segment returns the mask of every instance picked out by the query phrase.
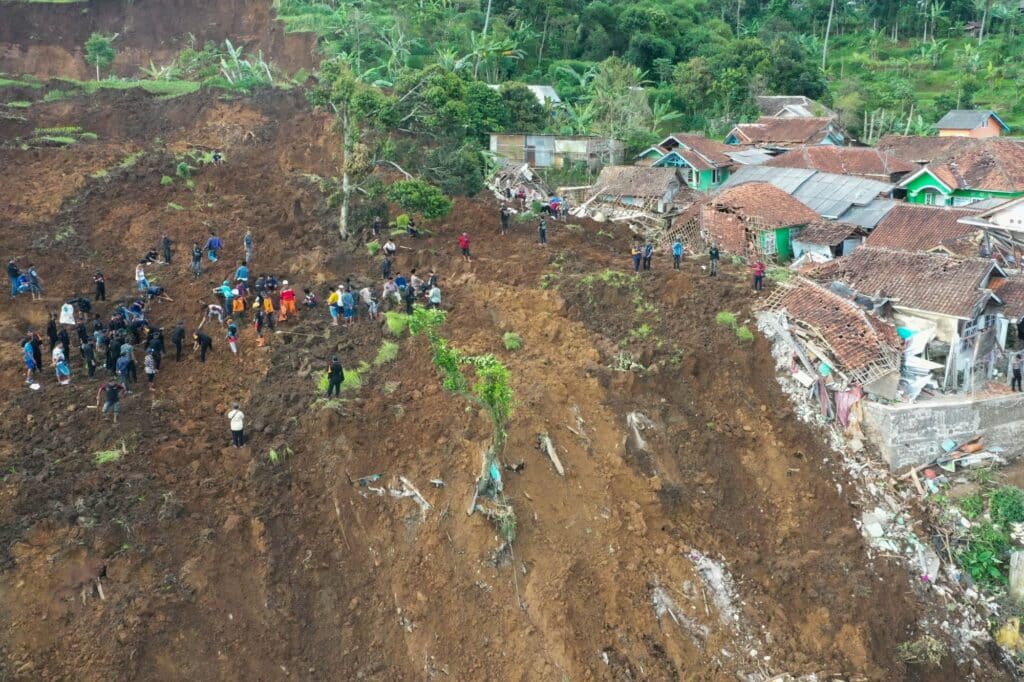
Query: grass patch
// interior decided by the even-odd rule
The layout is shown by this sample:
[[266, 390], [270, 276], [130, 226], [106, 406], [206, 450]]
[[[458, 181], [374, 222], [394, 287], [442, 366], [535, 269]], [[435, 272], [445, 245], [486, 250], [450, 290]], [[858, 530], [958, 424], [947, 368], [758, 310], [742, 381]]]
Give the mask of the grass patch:
[[172, 185], [174, 181], [173, 177], [166, 175], [161, 176], [160, 185], [165, 186]]
[[169, 202], [167, 205], [168, 208], [177, 211], [181, 211], [185, 210], [185, 207], [177, 203], [173, 202]]
[[501, 337], [505, 348], [510, 351], [516, 351], [522, 348], [523, 344], [522, 338], [518, 333], [512, 332], [507, 332]]
[[342, 383], [341, 388], [342, 392], [356, 390], [361, 388], [363, 381], [363, 375], [370, 369], [370, 365], [364, 361], [360, 363], [359, 367], [355, 369], [350, 369], [345, 372], [345, 377]]
[[38, 89], [42, 87], [42, 83], [31, 80], [27, 80], [11, 79], [3, 77], [0, 77], [0, 88], [7, 87], [27, 87], [35, 89]]
[[62, 146], [70, 146], [76, 144], [77, 140], [73, 137], [45, 135], [34, 138], [34, 142], [52, 144]]
[[399, 349], [398, 344], [390, 341], [384, 341], [380, 347], [376, 356], [373, 362], [373, 366], [378, 367], [395, 360], [399, 354]]
[[738, 324], [735, 314], [725, 311], [721, 311], [716, 316], [715, 320], [717, 324], [730, 327], [735, 330]]
[[60, 101], [74, 96], [75, 92], [69, 92], [59, 89], [48, 91], [43, 97], [43, 101], [47, 103], [51, 102]]
[[778, 267], [770, 267], [766, 273], [768, 279], [774, 282], [787, 282], [792, 279], [793, 273], [788, 268]]
[[30, 101], [17, 100], [6, 103], [6, 106], [17, 109], [26, 109], [32, 107], [32, 102]]
[[754, 339], [754, 335], [750, 329], [745, 325], [736, 328], [735, 333], [738, 339], [743, 342], [752, 342]]
[[367, 242], [366, 246], [369, 257], [375, 257], [380, 252], [381, 246], [379, 242], [375, 241], [372, 241], [368, 243]]
[[398, 337], [402, 335], [408, 327], [409, 321], [409, 315], [395, 311], [389, 311], [385, 313], [385, 322], [389, 332], [394, 336]]

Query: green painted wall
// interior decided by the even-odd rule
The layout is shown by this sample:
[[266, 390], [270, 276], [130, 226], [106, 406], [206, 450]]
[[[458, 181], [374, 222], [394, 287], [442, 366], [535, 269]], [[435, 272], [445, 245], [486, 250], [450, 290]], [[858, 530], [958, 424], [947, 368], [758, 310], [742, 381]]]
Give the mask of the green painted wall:
[[[726, 181], [729, 176], [729, 168], [720, 168], [717, 183], [714, 179], [714, 170], [703, 170], [697, 172], [697, 179], [696, 183], [686, 183], [693, 189], [706, 192], [716, 188]], [[653, 165], [657, 167], [668, 167], [689, 168], [689, 166], [680, 156], [669, 153]]]
[[792, 260], [794, 253], [792, 242], [794, 235], [798, 234], [802, 228], [800, 227], [786, 227], [759, 233], [759, 245], [762, 250], [766, 249], [769, 241], [768, 235], [773, 234], [775, 242], [775, 258], [778, 263], [785, 263]]
[[973, 200], [982, 200], [995, 197], [1012, 198], [1024, 196], [1024, 192], [1008, 192], [972, 189], [955, 189], [951, 192], [929, 173], [923, 173], [906, 186], [908, 203], [917, 204], [926, 204], [927, 190], [933, 190], [938, 193], [936, 200], [932, 205], [939, 205], [954, 206], [956, 198], [969, 198]]

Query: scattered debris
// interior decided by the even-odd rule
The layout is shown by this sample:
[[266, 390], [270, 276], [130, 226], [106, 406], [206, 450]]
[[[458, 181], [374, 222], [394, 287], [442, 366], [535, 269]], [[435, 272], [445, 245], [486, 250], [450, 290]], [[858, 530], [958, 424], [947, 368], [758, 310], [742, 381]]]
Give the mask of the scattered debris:
[[439, 489], [445, 487], [445, 482], [441, 479], [431, 479], [430, 482], [432, 486]]
[[378, 474], [373, 474], [365, 476], [360, 478], [356, 481], [359, 486], [363, 487], [367, 487], [371, 483], [376, 482], [382, 478], [385, 474], [380, 473]]
[[647, 429], [654, 429], [654, 424], [650, 419], [640, 412], [635, 411], [627, 414], [627, 425], [631, 432], [634, 442], [635, 447], [641, 451], [648, 452], [648, 444], [641, 434], [641, 432]]
[[550, 189], [538, 175], [530, 169], [529, 164], [515, 165], [508, 164], [500, 168], [491, 180], [488, 186], [500, 201], [510, 201], [510, 193], [513, 198], [520, 187], [526, 190], [528, 201], [538, 200], [543, 201], [552, 194]]
[[661, 586], [655, 577], [654, 586], [651, 593], [652, 603], [656, 617], [661, 623], [665, 615], [669, 616], [675, 624], [681, 628], [697, 645], [703, 648], [709, 634], [709, 629], [705, 626], [696, 622], [685, 614], [669, 593], [665, 587]]
[[538, 442], [541, 449], [549, 458], [560, 476], [564, 476], [565, 472], [562, 464], [557, 454], [551, 438], [546, 432], [538, 435]]

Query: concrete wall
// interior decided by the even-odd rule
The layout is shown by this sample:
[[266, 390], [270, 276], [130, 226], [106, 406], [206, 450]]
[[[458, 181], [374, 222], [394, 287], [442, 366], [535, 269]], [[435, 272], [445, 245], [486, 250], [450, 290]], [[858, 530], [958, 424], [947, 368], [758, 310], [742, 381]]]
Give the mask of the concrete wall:
[[981, 434], [985, 446], [999, 446], [1006, 449], [1004, 456], [1016, 456], [1024, 453], [1024, 394], [1016, 394], [984, 399], [941, 400], [910, 405], [891, 406], [865, 401], [865, 434], [876, 444], [892, 470], [903, 470], [929, 462], [941, 452], [940, 444], [947, 439], [960, 442]]

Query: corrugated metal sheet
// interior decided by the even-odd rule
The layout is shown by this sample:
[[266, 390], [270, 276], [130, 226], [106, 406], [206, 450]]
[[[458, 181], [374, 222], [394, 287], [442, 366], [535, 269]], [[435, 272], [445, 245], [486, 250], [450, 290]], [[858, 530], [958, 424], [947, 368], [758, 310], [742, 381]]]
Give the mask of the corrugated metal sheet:
[[857, 176], [841, 175], [820, 172], [812, 169], [749, 166], [738, 169], [724, 184], [725, 188], [749, 182], [767, 182], [788, 193], [825, 218], [847, 222], [866, 227], [873, 227], [896, 202], [879, 197], [890, 194], [894, 185]]
[[765, 163], [772, 158], [772, 155], [765, 151], [760, 149], [749, 149], [735, 152], [725, 152], [726, 156], [736, 163], [742, 165], [760, 165]]

